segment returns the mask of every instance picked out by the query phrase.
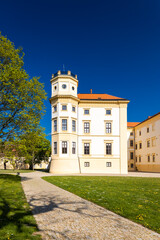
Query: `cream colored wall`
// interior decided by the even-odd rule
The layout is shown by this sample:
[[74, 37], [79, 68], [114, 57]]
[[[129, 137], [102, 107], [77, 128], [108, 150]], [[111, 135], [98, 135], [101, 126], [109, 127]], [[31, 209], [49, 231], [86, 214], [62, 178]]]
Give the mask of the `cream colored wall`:
[[120, 107], [120, 114], [119, 118], [120, 124], [119, 123], [120, 127], [120, 173], [124, 174], [128, 173], [128, 169], [127, 154], [127, 103], [123, 104], [121, 104]]
[[[160, 114], [156, 116], [135, 127], [135, 143], [137, 143], [138, 147], [137, 151], [136, 149], [135, 151], [137, 158], [136, 166], [138, 170], [138, 171], [155, 172], [160, 172]], [[155, 138], [156, 140], [156, 144], [154, 147], [152, 144], [152, 139]], [[150, 147], [147, 147], [147, 140], [150, 140]], [[155, 154], [155, 162], [153, 162], [152, 157], [153, 154]], [[142, 149], [139, 149], [139, 143], [142, 142]], [[150, 155], [150, 162], [148, 162], [148, 155]], [[141, 162], [139, 162], [139, 156], [141, 156]], [[147, 129], [149, 126], [149, 133], [147, 133]], [[139, 136], [139, 131], [141, 131], [141, 136]]]

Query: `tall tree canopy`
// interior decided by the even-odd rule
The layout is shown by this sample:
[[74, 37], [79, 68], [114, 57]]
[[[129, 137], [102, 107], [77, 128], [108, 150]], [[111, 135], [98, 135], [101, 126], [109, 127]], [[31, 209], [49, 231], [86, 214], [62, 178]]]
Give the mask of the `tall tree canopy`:
[[14, 44], [0, 33], [0, 138], [4, 140], [10, 138], [14, 138], [15, 134], [18, 135], [23, 134], [33, 129], [36, 129], [40, 122], [40, 120], [45, 111], [44, 106], [44, 101], [46, 98], [46, 93], [43, 84], [39, 82], [39, 78], [35, 77], [31, 79], [23, 68], [24, 64], [23, 60], [24, 54], [20, 48], [16, 49], [15, 48]]

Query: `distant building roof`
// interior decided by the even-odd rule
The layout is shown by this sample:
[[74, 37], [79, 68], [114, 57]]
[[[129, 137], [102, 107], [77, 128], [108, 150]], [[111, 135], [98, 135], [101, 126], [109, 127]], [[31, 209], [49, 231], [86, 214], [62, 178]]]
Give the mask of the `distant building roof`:
[[160, 112], [157, 112], [159, 113], [152, 115], [154, 116], [148, 116], [148, 118], [136, 125], [139, 125], [151, 119], [152, 118], [153, 118], [160, 114]]
[[138, 125], [139, 124], [141, 123], [139, 122], [127, 122], [127, 127], [134, 127]]
[[82, 100], [126, 100], [126, 99], [110, 95], [106, 94], [78, 94], [78, 98]]

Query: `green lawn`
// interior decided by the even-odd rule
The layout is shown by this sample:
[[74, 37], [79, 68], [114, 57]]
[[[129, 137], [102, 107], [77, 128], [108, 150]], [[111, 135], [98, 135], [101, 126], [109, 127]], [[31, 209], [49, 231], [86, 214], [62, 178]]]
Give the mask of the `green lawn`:
[[160, 178], [155, 178], [121, 177], [83, 177], [85, 176], [80, 177], [70, 176], [66, 177], [62, 176], [58, 177], [56, 176], [54, 177], [43, 177], [43, 179], [70, 192], [71, 192], [83, 198], [93, 202], [99, 205], [131, 220], [135, 222], [139, 223], [148, 228], [160, 233]]
[[11, 169], [3, 170], [5, 169], [0, 169], [0, 174], [11, 173], [18, 173], [16, 172], [23, 173], [28, 173], [34, 171], [32, 170], [21, 170], [17, 169], [15, 170]]
[[3, 240], [33, 240], [39, 240], [41, 239], [40, 235], [33, 235], [39, 232], [36, 231], [38, 231], [36, 223], [34, 218], [33, 217], [21, 186], [21, 181], [19, 176], [1, 174], [0, 177], [0, 239]]

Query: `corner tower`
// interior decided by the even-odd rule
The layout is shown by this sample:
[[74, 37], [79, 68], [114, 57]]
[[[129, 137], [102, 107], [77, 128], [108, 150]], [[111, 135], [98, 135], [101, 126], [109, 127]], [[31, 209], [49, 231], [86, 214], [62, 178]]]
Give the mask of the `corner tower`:
[[78, 106], [78, 102], [79, 100], [77, 96], [77, 90], [78, 84], [77, 75], [72, 74], [71, 71], [59, 71], [52, 75], [51, 83], [51, 87], [52, 91], [50, 100], [52, 112], [52, 158], [50, 168], [50, 173], [79, 173], [78, 150], [77, 120]]

